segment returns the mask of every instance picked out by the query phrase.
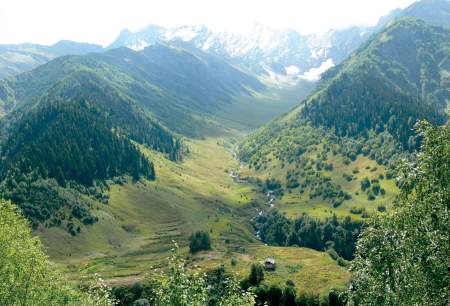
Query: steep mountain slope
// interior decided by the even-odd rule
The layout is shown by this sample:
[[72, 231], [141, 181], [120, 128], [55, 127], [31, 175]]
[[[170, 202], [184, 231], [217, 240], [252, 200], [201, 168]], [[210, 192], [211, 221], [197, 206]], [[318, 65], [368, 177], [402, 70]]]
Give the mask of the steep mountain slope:
[[365, 208], [375, 209], [396, 191], [392, 181], [386, 179], [392, 176], [386, 167], [405, 150], [417, 148], [417, 140], [412, 131], [415, 120], [426, 119], [439, 125], [449, 118], [444, 111], [450, 98], [448, 83], [449, 73], [450, 30], [429, 25], [419, 19], [405, 18], [397, 21], [374, 37], [344, 63], [326, 72], [320, 85], [313, 94], [294, 110], [257, 131], [242, 144], [239, 154], [242, 160], [248, 163], [249, 169], [243, 170], [242, 175], [254, 176], [260, 188], [282, 198], [280, 205], [289, 212], [307, 211], [312, 207], [321, 208], [320, 214], [333, 212], [327, 205], [349, 213], [361, 214]]
[[393, 24], [370, 41], [339, 67], [327, 72], [323, 78], [323, 86], [305, 104], [302, 112], [313, 124], [333, 128], [338, 135], [349, 136], [364, 135], [368, 130], [387, 131], [406, 147], [412, 132], [413, 125], [418, 119], [425, 118], [433, 122], [442, 123], [446, 116], [442, 113], [450, 98], [450, 89], [444, 85], [448, 83], [450, 40], [450, 31], [443, 28], [429, 26], [417, 19], [405, 18]]
[[[113, 92], [112, 97], [116, 96], [131, 101], [151, 113], [173, 130], [186, 135], [197, 135], [209, 125], [207, 116], [230, 102], [235, 95], [249, 95], [254, 91], [264, 90], [264, 86], [254, 78], [237, 70], [218, 58], [198, 51], [194, 54], [181, 48], [159, 45], [155, 45], [138, 52], [125, 48], [114, 49], [102, 54], [92, 54], [81, 56], [61, 57], [30, 72], [0, 82], [0, 102], [6, 112], [18, 107], [30, 107], [39, 101], [35, 97], [46, 91], [54, 94], [58, 88], [60, 96], [90, 95], [89, 86], [94, 82], [99, 93]], [[55, 89], [55, 84], [61, 84], [65, 84]]]
[[33, 44], [5, 45], [0, 45], [0, 79], [30, 70], [59, 56], [68, 55], [79, 55], [94, 52], [102, 52], [103, 48], [98, 45], [68, 41], [62, 41], [56, 42], [56, 44], [49, 46]]
[[[132, 141], [143, 144], [149, 148], [162, 152], [166, 157], [175, 160], [181, 158], [181, 143], [165, 128], [161, 126], [136, 104], [122, 97], [105, 85], [88, 74], [83, 74], [79, 80], [72, 77], [65, 78], [40, 97], [35, 97], [38, 101], [34, 107], [22, 107], [12, 112], [2, 119], [4, 138], [1, 144], [1, 177], [0, 192], [2, 197], [13, 201], [22, 209], [24, 214], [37, 225], [41, 222], [48, 226], [65, 226], [73, 236], [80, 231], [80, 223], [91, 224], [97, 220], [90, 214], [90, 209], [95, 201], [107, 202], [108, 180], [130, 175], [134, 180], [139, 178], [154, 179], [155, 175], [152, 162], [143, 156]], [[65, 91], [70, 86], [71, 91]]]

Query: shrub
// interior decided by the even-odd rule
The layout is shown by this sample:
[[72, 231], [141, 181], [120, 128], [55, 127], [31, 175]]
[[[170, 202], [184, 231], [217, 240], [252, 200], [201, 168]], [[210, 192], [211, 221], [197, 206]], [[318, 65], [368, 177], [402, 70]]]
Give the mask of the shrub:
[[233, 266], [233, 267], [237, 265], [237, 259], [234, 257], [232, 257], [231, 260], [231, 266]]
[[190, 242], [189, 247], [190, 251], [192, 254], [198, 252], [202, 250], [210, 250], [211, 248], [211, 242], [210, 237], [208, 233], [203, 231], [198, 231], [193, 234], [189, 237]]
[[381, 212], [385, 212], [386, 211], [386, 207], [383, 205], [379, 205], [377, 208], [378, 211]]
[[342, 267], [345, 267], [349, 266], [349, 261], [346, 260], [341, 257], [340, 256], [337, 260], [338, 265]]
[[253, 286], [258, 286], [264, 278], [264, 269], [262, 265], [260, 264], [252, 264], [251, 266], [250, 273], [248, 279], [249, 284]]
[[371, 186], [371, 184], [368, 178], [369, 177], [364, 177], [362, 181], [361, 182], [361, 190], [364, 191]]
[[376, 183], [372, 184], [372, 190], [375, 195], [378, 195], [380, 191], [380, 187], [379, 183]]
[[364, 208], [352, 207], [350, 210], [351, 213], [354, 214], [362, 214], [365, 210]]

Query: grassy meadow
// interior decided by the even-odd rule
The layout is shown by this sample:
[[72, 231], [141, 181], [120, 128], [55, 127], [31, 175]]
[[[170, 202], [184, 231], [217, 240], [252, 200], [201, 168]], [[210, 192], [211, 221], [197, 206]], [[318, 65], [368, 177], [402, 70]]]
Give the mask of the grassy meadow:
[[[360, 189], [362, 179], [366, 177], [370, 180], [386, 174], [386, 167], [378, 164], [373, 160], [359, 154], [355, 161], [351, 161], [348, 165], [344, 163], [344, 158], [339, 155], [334, 156], [330, 153], [325, 162], [333, 164], [333, 171], [322, 171], [323, 175], [331, 178], [333, 182], [341, 186], [343, 190], [349, 193], [353, 197], [349, 200], [346, 200], [339, 206], [335, 208], [328, 202], [320, 197], [310, 199], [309, 194], [310, 190], [306, 189], [304, 193], [299, 193], [296, 187], [289, 192], [285, 192], [282, 198], [278, 198], [275, 202], [275, 207], [286, 214], [290, 217], [295, 218], [303, 213], [307, 213], [319, 218], [331, 217], [334, 213], [339, 217], [344, 217], [349, 215], [354, 219], [360, 219], [362, 214], [351, 214], [351, 208], [364, 209], [368, 213], [374, 213], [380, 205], [387, 207], [388, 209], [399, 190], [396, 186], [394, 180], [385, 178], [380, 180], [380, 187], [386, 191], [385, 195], [379, 195], [373, 200], [368, 200], [367, 194]], [[246, 166], [241, 168], [240, 172], [242, 177], [254, 177], [263, 180], [274, 178], [280, 180], [283, 186], [287, 184], [286, 176], [288, 171], [294, 169], [295, 164], [290, 164], [282, 165], [280, 161], [273, 156], [271, 156], [267, 166], [258, 170], [252, 169]], [[350, 182], [344, 178], [342, 174], [351, 174], [353, 178]], [[314, 157], [318, 153], [315, 151], [305, 155], [314, 160]]]

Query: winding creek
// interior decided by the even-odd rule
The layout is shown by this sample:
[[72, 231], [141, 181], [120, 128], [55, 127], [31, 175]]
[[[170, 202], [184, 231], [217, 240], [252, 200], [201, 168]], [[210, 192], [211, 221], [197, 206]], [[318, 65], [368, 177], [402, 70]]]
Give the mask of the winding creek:
[[[242, 184], [250, 184], [250, 183], [247, 179], [243, 178], [241, 178], [239, 171], [240, 170], [228, 170], [228, 174], [233, 180], [235, 182]], [[276, 199], [275, 195], [274, 195], [273, 191], [268, 191], [266, 194], [266, 200], [267, 208], [274, 208]], [[240, 169], [245, 166], [244, 162], [241, 161], [238, 156], [236, 152], [236, 148], [233, 148], [230, 152], [235, 159], [239, 162], [239, 169]], [[259, 216], [263, 215], [264, 211], [264, 210], [260, 209], [256, 209], [256, 215], [250, 219], [253, 221]], [[261, 240], [259, 230], [258, 230], [254, 233], [258, 240]]]

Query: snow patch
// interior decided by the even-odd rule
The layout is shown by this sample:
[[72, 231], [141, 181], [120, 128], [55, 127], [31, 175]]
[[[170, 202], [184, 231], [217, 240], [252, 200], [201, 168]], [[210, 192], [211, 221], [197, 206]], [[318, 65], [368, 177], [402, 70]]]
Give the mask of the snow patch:
[[166, 32], [164, 39], [169, 41], [174, 39], [177, 38], [187, 42], [191, 41], [193, 39], [199, 34], [197, 30], [186, 26], [187, 27], [183, 27], [175, 28], [174, 30]]
[[320, 75], [324, 72], [330, 68], [334, 66], [333, 60], [331, 59], [327, 59], [326, 61], [322, 62], [320, 66], [318, 67], [312, 68], [299, 77], [299, 78], [310, 81], [316, 81], [320, 79]]
[[213, 37], [210, 36], [205, 42], [202, 47], [202, 50], [206, 50], [210, 49], [214, 41]]
[[142, 50], [148, 46], [149, 46], [149, 43], [146, 41], [142, 40], [138, 40], [133, 44], [130, 45], [129, 48], [135, 51], [139, 51]]

